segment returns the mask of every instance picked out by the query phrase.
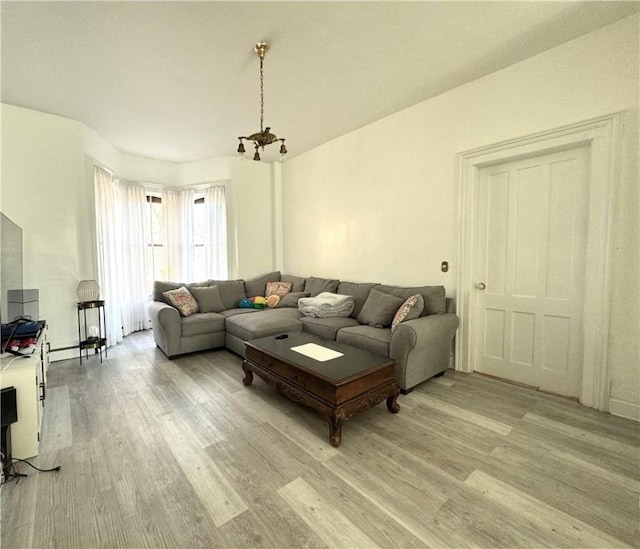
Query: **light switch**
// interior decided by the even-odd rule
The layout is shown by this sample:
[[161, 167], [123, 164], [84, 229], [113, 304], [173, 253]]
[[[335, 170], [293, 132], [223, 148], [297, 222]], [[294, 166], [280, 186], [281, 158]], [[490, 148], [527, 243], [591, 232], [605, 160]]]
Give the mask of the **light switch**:
[[441, 264], [441, 271], [444, 272], [448, 272], [448, 270], [449, 266], [447, 261], [442, 261]]

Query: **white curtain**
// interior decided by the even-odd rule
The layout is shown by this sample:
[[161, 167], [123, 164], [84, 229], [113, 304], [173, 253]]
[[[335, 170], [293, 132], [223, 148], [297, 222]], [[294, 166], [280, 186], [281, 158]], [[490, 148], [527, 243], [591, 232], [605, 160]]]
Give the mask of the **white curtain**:
[[146, 286], [145, 277], [144, 209], [146, 205], [146, 193], [143, 187], [120, 181], [112, 174], [96, 165], [94, 169], [95, 193], [96, 227], [98, 252], [98, 281], [102, 289], [102, 295], [105, 302], [106, 330], [108, 345], [114, 345], [121, 341], [123, 336], [135, 331], [149, 328], [149, 319], [146, 306], [149, 290]]
[[188, 282], [194, 281], [194, 231], [193, 212], [195, 193], [194, 189], [184, 189], [178, 190], [165, 188], [160, 192], [165, 216], [165, 244], [167, 251], [168, 280]]
[[[162, 202], [165, 214], [165, 243], [167, 247], [168, 275], [170, 280], [189, 282], [195, 281], [194, 204], [197, 192], [193, 188], [179, 190], [166, 188], [161, 191]], [[228, 275], [227, 252], [227, 226], [225, 192], [225, 185], [206, 187], [204, 193], [205, 218], [207, 222], [205, 233], [206, 267], [207, 278], [226, 279]]]
[[225, 185], [219, 185], [206, 188], [205, 194], [206, 218], [208, 222], [208, 229], [205, 233], [205, 244], [207, 252], [207, 269], [210, 274], [210, 278], [218, 280], [224, 280], [228, 278], [227, 245], [227, 223], [226, 210]]

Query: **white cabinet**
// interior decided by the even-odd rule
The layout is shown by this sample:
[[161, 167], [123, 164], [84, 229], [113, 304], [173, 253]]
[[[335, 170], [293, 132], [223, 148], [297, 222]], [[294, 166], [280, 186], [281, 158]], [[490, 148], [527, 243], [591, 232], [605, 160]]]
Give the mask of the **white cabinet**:
[[1, 354], [0, 388], [15, 386], [16, 392], [18, 421], [10, 425], [11, 449], [11, 455], [15, 458], [24, 459], [36, 456], [39, 451], [40, 429], [44, 409], [46, 393], [46, 377], [49, 360], [49, 346], [47, 340], [47, 330], [46, 323], [38, 339], [33, 353], [22, 357], [6, 354]]

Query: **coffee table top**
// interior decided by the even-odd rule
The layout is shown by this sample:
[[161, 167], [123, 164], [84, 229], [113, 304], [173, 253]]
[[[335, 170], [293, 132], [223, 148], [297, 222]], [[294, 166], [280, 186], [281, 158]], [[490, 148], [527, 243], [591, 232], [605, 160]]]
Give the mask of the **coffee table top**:
[[[374, 369], [384, 367], [395, 360], [349, 345], [335, 341], [323, 339], [315, 335], [304, 332], [288, 333], [286, 339], [277, 339], [275, 335], [246, 341], [247, 345], [298, 367], [336, 382], [354, 377]], [[325, 361], [319, 361], [291, 349], [291, 348], [311, 343], [340, 352], [343, 356]]]

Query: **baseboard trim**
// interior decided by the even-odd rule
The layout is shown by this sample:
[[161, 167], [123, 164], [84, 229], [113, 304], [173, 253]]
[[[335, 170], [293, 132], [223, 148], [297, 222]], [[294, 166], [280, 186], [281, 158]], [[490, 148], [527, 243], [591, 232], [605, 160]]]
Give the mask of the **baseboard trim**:
[[609, 401], [609, 410], [611, 414], [640, 422], [640, 405], [623, 401], [616, 399], [611, 398]]

